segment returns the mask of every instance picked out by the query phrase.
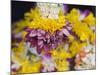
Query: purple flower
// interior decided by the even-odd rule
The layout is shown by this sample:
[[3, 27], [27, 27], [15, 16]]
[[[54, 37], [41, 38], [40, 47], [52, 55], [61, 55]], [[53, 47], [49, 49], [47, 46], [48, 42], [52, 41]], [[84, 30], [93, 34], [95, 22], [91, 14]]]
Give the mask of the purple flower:
[[67, 14], [68, 10], [68, 5], [64, 4], [63, 5], [63, 9], [65, 16]]
[[86, 11], [80, 11], [81, 16], [80, 14], [80, 20], [82, 20], [90, 14], [90, 11], [88, 10], [84, 10]]
[[61, 43], [65, 42], [65, 41], [68, 37], [70, 35], [69, 30], [71, 30], [71, 28], [72, 27], [68, 26], [69, 22], [65, 27], [62, 28], [62, 30], [57, 30], [54, 34], [50, 34], [50, 33], [45, 31], [41, 29], [26, 29], [27, 33], [26, 37], [24, 38], [26, 38], [26, 42], [30, 42], [30, 47], [36, 47], [38, 53], [40, 54], [42, 51], [43, 50], [47, 51], [57, 48], [57, 45], [58, 47]]
[[85, 17], [89, 15], [90, 13], [90, 11], [89, 10], [85, 10], [82, 14], [86, 15], [85, 16]]
[[43, 66], [41, 70], [43, 72], [50, 72], [55, 71], [55, 67], [56, 65], [54, 61], [52, 60], [51, 55], [52, 54], [47, 53], [43, 55], [42, 58], [42, 64]]

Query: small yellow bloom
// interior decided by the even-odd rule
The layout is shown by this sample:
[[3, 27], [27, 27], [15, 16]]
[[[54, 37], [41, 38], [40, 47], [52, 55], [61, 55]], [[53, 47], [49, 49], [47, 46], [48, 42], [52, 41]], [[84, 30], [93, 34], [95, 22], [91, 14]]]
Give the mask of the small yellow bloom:
[[71, 35], [68, 37], [70, 42], [74, 41], [74, 36]]
[[69, 62], [66, 61], [66, 59], [62, 60], [57, 60], [56, 63], [57, 66], [56, 67], [57, 71], [68, 71], [69, 69]]
[[62, 48], [60, 50], [54, 49], [56, 50], [52, 50], [51, 54], [52, 52], [52, 58], [55, 59], [64, 59], [71, 58], [71, 54]]
[[80, 43], [76, 41], [73, 41], [70, 47], [69, 48], [70, 52], [71, 51], [72, 56], [74, 56], [81, 51], [81, 50], [85, 45], [86, 47], [86, 43]]
[[27, 26], [28, 22], [25, 20], [21, 20], [15, 23], [16, 27], [14, 30], [15, 34], [16, 33], [22, 32], [25, 27]]
[[51, 54], [52, 52], [52, 58], [57, 58], [59, 56], [58, 51], [54, 50], [52, 50]]
[[60, 50], [62, 51], [59, 51], [59, 58], [63, 59], [70, 58], [71, 58], [71, 54], [64, 50]]
[[41, 16], [39, 10], [40, 9], [36, 7], [36, 8], [31, 9], [30, 12], [25, 13], [25, 14], [24, 17], [25, 15], [25, 20], [29, 21], [37, 19]]
[[19, 63], [26, 59], [26, 48], [24, 42], [20, 42], [17, 47], [12, 48], [12, 60], [15, 61], [19, 62]]
[[93, 44], [95, 44], [95, 42], [96, 36], [94, 32], [93, 34], [91, 34], [90, 42]]
[[79, 22], [79, 18], [80, 14], [78, 9], [73, 8], [70, 13], [66, 15], [66, 17], [70, 23], [75, 24], [78, 22]]
[[23, 61], [23, 63], [21, 64], [21, 68], [19, 72], [17, 73], [35, 73], [40, 72], [41, 65], [41, 61], [34, 62], [30, 62], [27, 60]]
[[90, 26], [95, 26], [96, 24], [96, 20], [93, 14], [94, 13], [90, 13], [83, 21]]
[[80, 23], [77, 22], [75, 25], [74, 27], [73, 25], [73, 31], [77, 34], [80, 39], [80, 40], [84, 41], [88, 40], [90, 36], [93, 32], [92, 31], [87, 25], [88, 24], [82, 23], [78, 22]]
[[19, 53], [25, 50], [25, 46], [24, 42], [20, 42], [17, 47], [12, 48], [12, 51], [16, 52], [20, 52]]

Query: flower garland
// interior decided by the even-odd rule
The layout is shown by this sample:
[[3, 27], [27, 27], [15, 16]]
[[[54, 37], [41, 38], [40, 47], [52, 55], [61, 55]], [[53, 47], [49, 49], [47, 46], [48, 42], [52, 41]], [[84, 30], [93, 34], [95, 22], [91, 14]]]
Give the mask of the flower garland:
[[[13, 30], [12, 33], [12, 64], [11, 71], [12, 69], [12, 74], [21, 73], [28, 73], [47, 72], [62, 71], [66, 71], [74, 69], [75, 70], [86, 69], [90, 69], [95, 68], [95, 22], [95, 18], [93, 15], [93, 13], [88, 10], [86, 10], [83, 12], [78, 9], [73, 8], [69, 13], [65, 14], [65, 6], [67, 9], [67, 5], [63, 4], [59, 5], [60, 4], [41, 3], [37, 3], [37, 5], [36, 7], [31, 9], [31, 11], [27, 13], [25, 13], [25, 18], [22, 20], [16, 23], [15, 24], [12, 29]], [[74, 63], [74, 64], [71, 63], [75, 62]]]

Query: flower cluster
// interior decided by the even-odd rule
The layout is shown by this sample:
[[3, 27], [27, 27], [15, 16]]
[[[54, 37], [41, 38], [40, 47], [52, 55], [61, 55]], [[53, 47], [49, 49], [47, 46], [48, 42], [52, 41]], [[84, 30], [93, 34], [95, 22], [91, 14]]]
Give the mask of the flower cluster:
[[27, 43], [28, 41], [31, 45], [29, 46], [34, 47], [38, 48], [37, 49], [37, 52], [40, 54], [42, 50], [48, 51], [49, 50], [55, 49], [56, 48], [60, 45], [65, 42], [66, 39], [67, 41], [68, 37], [69, 35], [70, 37], [70, 34], [68, 30], [67, 31], [68, 26], [66, 24], [66, 26], [59, 30], [56, 30], [56, 32], [52, 34], [41, 29], [26, 29], [27, 35], [25, 37]]
[[69, 7], [65, 4], [59, 4], [41, 3], [37, 3], [37, 5], [34, 9], [33, 7], [30, 12], [25, 13], [25, 18], [22, 20], [16, 23], [12, 26], [12, 67], [11, 65], [12, 74], [21, 73], [28, 73], [47, 72], [66, 71], [70, 70], [93, 69], [95, 68], [95, 25], [96, 21], [93, 13], [88, 10], [83, 11], [78, 9], [74, 8], [69, 12], [67, 12], [68, 8]]

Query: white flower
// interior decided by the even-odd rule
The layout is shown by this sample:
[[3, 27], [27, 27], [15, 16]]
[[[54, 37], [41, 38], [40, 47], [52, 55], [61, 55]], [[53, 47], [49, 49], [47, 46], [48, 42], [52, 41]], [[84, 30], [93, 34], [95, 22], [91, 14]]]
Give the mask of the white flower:
[[[87, 54], [86, 55], [86, 56], [81, 58], [81, 62], [82, 60], [81, 65], [79, 65], [76, 67], [74, 68], [79, 70], [82, 69], [82, 70], [87, 69], [94, 69], [96, 65], [96, 61], [95, 52], [95, 46], [88, 43], [89, 44], [85, 47], [84, 47], [83, 51], [84, 49]], [[75, 59], [80, 58], [79, 55], [79, 53], [76, 57], [77, 58]]]
[[43, 17], [49, 18], [53, 18], [57, 19], [58, 18], [58, 14], [62, 7], [62, 4], [58, 4], [52, 3], [53, 4], [49, 3], [37, 3], [37, 6], [40, 10], [42, 18]]
[[42, 72], [50, 72], [55, 70], [55, 65], [56, 65], [52, 59], [50, 58], [48, 58], [44, 56], [43, 57], [42, 63], [43, 67]]

